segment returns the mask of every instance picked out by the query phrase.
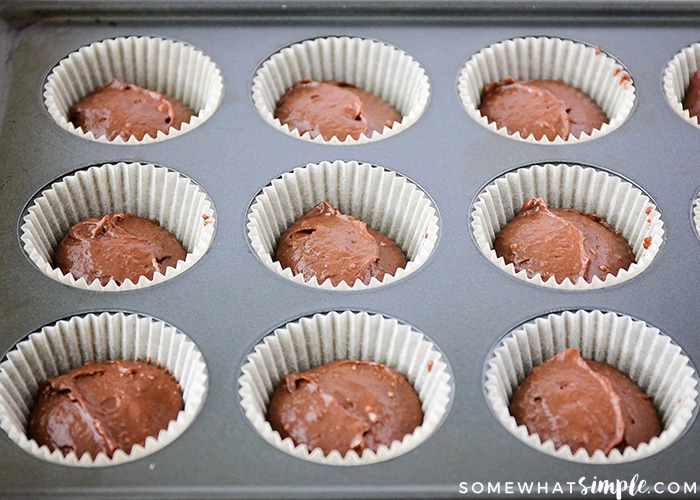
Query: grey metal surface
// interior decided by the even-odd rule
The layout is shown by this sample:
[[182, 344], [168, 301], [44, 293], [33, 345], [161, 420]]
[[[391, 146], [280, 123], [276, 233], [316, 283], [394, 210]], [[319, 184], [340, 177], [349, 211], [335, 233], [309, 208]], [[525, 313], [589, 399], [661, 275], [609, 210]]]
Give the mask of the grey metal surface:
[[[493, 22], [439, 22], [418, 18], [406, 23], [364, 23], [361, 17], [321, 23], [311, 19], [287, 23], [176, 20], [164, 23], [157, 17], [111, 23], [109, 18], [78, 22], [41, 22], [22, 27], [2, 23], [0, 36], [4, 90], [0, 138], [0, 354], [28, 334], [61, 318], [90, 311], [125, 310], [157, 317], [184, 331], [200, 347], [209, 368], [210, 386], [205, 407], [195, 423], [173, 443], [156, 454], [125, 465], [90, 470], [50, 465], [25, 453], [0, 433], [0, 496], [227, 497], [419, 497], [460, 496], [460, 482], [499, 483], [505, 497], [505, 482], [537, 481], [564, 487], [586, 478], [630, 480], [636, 473], [649, 483], [700, 483], [697, 461], [700, 433], [697, 421], [675, 445], [646, 460], [621, 465], [589, 466], [566, 462], [533, 450], [509, 434], [493, 416], [483, 396], [482, 376], [487, 354], [503, 335], [526, 320], [557, 310], [587, 308], [611, 310], [643, 320], [674, 338], [698, 367], [700, 360], [700, 242], [692, 226], [691, 204], [700, 186], [700, 131], [683, 122], [667, 105], [661, 89], [661, 73], [671, 56], [699, 38], [698, 24], [650, 23], [634, 26], [619, 18], [578, 26], [569, 21], [520, 24], [515, 16], [495, 17]], [[375, 311], [402, 320], [430, 336], [446, 354], [455, 377], [454, 403], [441, 428], [416, 450], [386, 463], [357, 467], [328, 467], [296, 460], [266, 443], [247, 421], [238, 403], [236, 379], [245, 356], [264, 335], [285, 322], [316, 312], [348, 309]], [[209, 193], [217, 209], [218, 229], [212, 249], [188, 272], [159, 286], [125, 293], [96, 293], [69, 288], [46, 277], [23, 254], [17, 234], [21, 213], [35, 192], [57, 177], [85, 166], [123, 160], [150, 162], [175, 169], [192, 178]], [[441, 217], [441, 236], [430, 260], [414, 274], [391, 285], [357, 293], [328, 292], [297, 285], [271, 273], [252, 253], [245, 235], [246, 209], [258, 190], [285, 171], [312, 162], [337, 159], [365, 161], [401, 172], [420, 184], [435, 201]], [[489, 180], [517, 166], [551, 160], [600, 166], [629, 178], [653, 196], [665, 220], [666, 240], [656, 261], [642, 275], [612, 288], [583, 292], [559, 292], [526, 284], [496, 269], [477, 251], [468, 226], [471, 201]], [[159, 35], [189, 43], [209, 54], [222, 69], [226, 93], [219, 109], [206, 124], [176, 139], [145, 146], [112, 146], [85, 141], [59, 129], [46, 112], [41, 95], [45, 78], [56, 63], [71, 52], [94, 41], [121, 35]], [[422, 63], [431, 80], [432, 96], [427, 112], [413, 127], [390, 139], [356, 147], [326, 146], [294, 140], [265, 124], [250, 101], [250, 82], [256, 68], [271, 53], [296, 41], [324, 35], [349, 35], [381, 39], [402, 49]], [[638, 103], [630, 119], [618, 131], [584, 144], [552, 147], [524, 144], [494, 134], [471, 120], [460, 106], [456, 89], [457, 71], [472, 54], [493, 42], [524, 35], [552, 35], [596, 44], [626, 65], [638, 90]]]

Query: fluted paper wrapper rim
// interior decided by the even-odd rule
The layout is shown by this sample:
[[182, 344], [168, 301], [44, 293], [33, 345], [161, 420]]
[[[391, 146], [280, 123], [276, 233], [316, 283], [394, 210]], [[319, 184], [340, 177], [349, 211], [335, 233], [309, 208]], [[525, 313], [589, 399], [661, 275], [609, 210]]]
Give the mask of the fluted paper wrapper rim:
[[[343, 466], [372, 464], [392, 459], [408, 452], [423, 443], [442, 423], [451, 403], [453, 379], [447, 360], [432, 342], [413, 328], [394, 319], [372, 313], [348, 311], [333, 311], [302, 318], [277, 329], [261, 341], [247, 357], [242, 367], [239, 382], [240, 402], [246, 416], [254, 427], [267, 442], [292, 456], [320, 464]], [[349, 450], [343, 458], [337, 450], [325, 456], [320, 448], [309, 450], [305, 444], [295, 446], [291, 438], [282, 439], [265, 418], [270, 396], [283, 376], [343, 358], [380, 362], [405, 374], [419, 396], [424, 414], [422, 425], [401, 441], [395, 441], [388, 447], [382, 444], [376, 452], [366, 448], [360, 457], [354, 450]]]
[[[255, 253], [268, 268], [279, 275], [300, 284], [330, 290], [363, 290], [394, 282], [414, 272], [421, 267], [433, 252], [438, 239], [439, 225], [437, 211], [430, 197], [416, 184], [397, 172], [366, 163], [339, 160], [332, 162], [325, 161], [299, 167], [276, 178], [255, 197], [249, 209], [247, 219], [247, 230], [250, 243]], [[302, 274], [294, 275], [290, 268], [283, 269], [279, 262], [273, 259], [279, 237], [300, 217], [319, 203], [324, 200], [343, 213], [351, 215], [391, 238], [406, 254], [408, 262], [405, 268], [398, 269], [394, 275], [386, 274], [381, 281], [373, 277], [368, 285], [357, 279], [352, 286], [343, 281], [334, 286], [329, 279], [319, 284], [315, 276], [306, 282]]]
[[[147, 163], [119, 163], [91, 167], [69, 174], [53, 183], [30, 202], [20, 228], [20, 237], [26, 254], [42, 273], [62, 283], [79, 288], [98, 291], [122, 291], [148, 287], [165, 281], [182, 273], [193, 266], [210, 248], [215, 232], [215, 216], [213, 204], [201, 187], [185, 176], [173, 170]], [[53, 255], [60, 241], [74, 224], [88, 217], [99, 217], [112, 212], [131, 212], [138, 216], [157, 220], [160, 225], [174, 235], [187, 251], [186, 259], [178, 262], [175, 267], [167, 267], [165, 273], [156, 272], [150, 280], [144, 275], [135, 283], [127, 279], [120, 285], [113, 280], [103, 286], [98, 279], [88, 283], [85, 278], [75, 279], [71, 273], [64, 274], [53, 263]]]
[[696, 235], [700, 238], [700, 191], [697, 192], [693, 204], [692, 211], [692, 215], [694, 227]]
[[669, 105], [677, 115], [681, 117], [683, 120], [697, 128], [700, 128], [700, 123], [697, 116], [691, 116], [688, 110], [684, 109], [683, 104], [690, 81], [695, 71], [700, 70], [700, 43], [694, 43], [675, 54], [668, 63], [664, 71], [662, 78], [662, 86], [664, 94]]
[[[251, 92], [254, 104], [264, 121], [284, 133], [296, 138], [319, 144], [350, 145], [366, 143], [388, 138], [412, 126], [422, 115], [427, 107], [430, 96], [430, 82], [427, 74], [418, 62], [405, 52], [387, 43], [371, 39], [355, 37], [324, 37], [301, 41], [281, 49], [262, 63], [253, 79]], [[349, 136], [342, 141], [336, 137], [326, 140], [321, 136], [311, 138], [309, 132], [302, 134], [277, 120], [274, 115], [279, 99], [284, 95], [285, 91], [304, 78], [310, 78], [317, 81], [338, 80], [352, 84], [383, 99], [393, 106], [403, 119], [369, 136], [361, 135], [357, 140]]]
[[[79, 467], [98, 467], [122, 464], [150, 455], [170, 444], [190, 426], [204, 405], [208, 389], [208, 371], [204, 360], [197, 346], [183, 333], [161, 321], [140, 314], [103, 312], [71, 317], [46, 327], [30, 335], [8, 352], [0, 367], [0, 425], [12, 441], [25, 451], [38, 458], [56, 464]], [[47, 446], [40, 446], [26, 435], [26, 425], [36, 396], [43, 382], [48, 378], [66, 373], [90, 360], [102, 361], [110, 359], [119, 359], [149, 361], [167, 369], [180, 384], [183, 394], [184, 408], [170, 424], [156, 436], [147, 438], [144, 445], [134, 445], [130, 454], [118, 449], [111, 459], [101, 452], [94, 459], [87, 453], [80, 458], [73, 451], [64, 456], [59, 449], [52, 452]]]
[[[592, 46], [571, 40], [549, 37], [525, 37], [506, 40], [491, 45], [474, 54], [461, 69], [458, 78], [458, 93], [464, 109], [476, 122], [500, 135], [513, 139], [535, 144], [554, 145], [580, 143], [603, 136], [619, 128], [629, 117], [635, 105], [636, 96], [635, 86], [627, 70], [613, 57]], [[589, 134], [583, 133], [577, 138], [571, 135], [566, 140], [561, 137], [551, 140], [545, 136], [538, 141], [531, 135], [524, 139], [518, 132], [510, 134], [505, 127], [500, 129], [479, 111], [484, 85], [497, 81], [502, 81], [510, 75], [517, 80], [540, 79], [560, 80], [588, 94], [601, 108], [610, 121]]]
[[[601, 169], [573, 164], [543, 164], [523, 167], [504, 174], [487, 185], [478, 196], [472, 208], [471, 221], [472, 233], [478, 248], [486, 258], [500, 269], [526, 282], [562, 290], [584, 290], [601, 288], [621, 283], [638, 275], [652, 263], [664, 242], [665, 234], [663, 220], [655, 204], [646, 193], [629, 181]], [[627, 270], [621, 269], [617, 275], [608, 274], [603, 281], [595, 275], [590, 283], [581, 277], [574, 283], [568, 278], [558, 283], [553, 275], [545, 282], [539, 273], [530, 279], [524, 269], [516, 273], [513, 264], [506, 264], [503, 258], [497, 256], [493, 246], [496, 234], [520, 211], [524, 202], [533, 197], [542, 197], [550, 208], [570, 208], [599, 215], [625, 238], [634, 252], [636, 260]]]
[[[507, 335], [492, 352], [485, 366], [484, 389], [487, 401], [496, 417], [509, 432], [528, 445], [546, 454], [570, 461], [592, 464], [613, 464], [640, 460], [660, 452], [680, 438], [690, 425], [695, 415], [698, 396], [697, 386], [698, 376], [689, 359], [678, 345], [669, 337], [645, 322], [612, 312], [579, 310], [553, 314], [528, 322]], [[614, 448], [607, 457], [600, 449], [591, 456], [582, 447], [574, 455], [568, 445], [555, 449], [552, 440], [542, 442], [537, 434], [529, 434], [525, 425], [518, 426], [508, 409], [510, 399], [515, 389], [535, 366], [569, 347], [580, 348], [582, 357], [611, 364], [627, 374], [645, 393], [650, 394], [661, 419], [663, 433], [636, 448], [628, 447], [622, 453]]]
[[[83, 47], [61, 60], [48, 76], [44, 89], [44, 103], [50, 115], [61, 128], [79, 137], [106, 144], [127, 145], [148, 144], [174, 138], [199, 126], [212, 116], [220, 104], [223, 94], [223, 78], [220, 70], [210, 57], [191, 45], [171, 39], [143, 36], [130, 36], [103, 40]], [[71, 123], [69, 117], [70, 106], [99, 87], [107, 84], [114, 78], [162, 93], [180, 101], [194, 110], [195, 114], [188, 123], [183, 123], [179, 130], [172, 127], [167, 132], [159, 131], [155, 137], [146, 135], [139, 141], [132, 135], [126, 141], [119, 136], [110, 141], [105, 136], [95, 137], [92, 132], [85, 132]]]

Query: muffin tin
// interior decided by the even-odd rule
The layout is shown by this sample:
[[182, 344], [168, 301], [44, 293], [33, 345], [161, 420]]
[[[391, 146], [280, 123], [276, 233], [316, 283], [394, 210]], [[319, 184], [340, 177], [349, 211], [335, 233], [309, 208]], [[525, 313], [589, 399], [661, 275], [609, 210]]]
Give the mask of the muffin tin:
[[[594, 480], [631, 480], [635, 474], [653, 488], [650, 497], [698, 483], [697, 460], [700, 432], [696, 421], [697, 393], [690, 397], [688, 423], [670, 445], [643, 459], [606, 465], [576, 463], [530, 447], [503, 426], [489, 404], [485, 387], [490, 357], [502, 340], [525, 323], [565, 311], [599, 311], [629, 317], [663, 333], [688, 357], [691, 370], [700, 360], [698, 285], [700, 274], [697, 197], [700, 190], [700, 130], [672, 109], [662, 83], [668, 62], [699, 39], [700, 7], [684, 2], [535, 3], [529, 2], [397, 2], [344, 4], [340, 2], [272, 2], [253, 7], [247, 2], [198, 3], [182, 1], [151, 5], [141, 13], [129, 12], [129, 2], [76, 2], [65, 6], [36, 1], [0, 5], [0, 52], [3, 57], [0, 144], [1, 263], [0, 354], [10, 351], [30, 334], [70, 317], [109, 312], [151, 317], [177, 329], [196, 345], [206, 364], [208, 386], [200, 413], [173, 442], [149, 455], [122, 464], [103, 467], [69, 467], [34, 457], [0, 432], [0, 496], [224, 497], [289, 498], [507, 496], [506, 487], [531, 482], [546, 483], [552, 496], [576, 496]], [[316, 463], [293, 456], [262, 437], [241, 404], [239, 380], [249, 355], [271, 333], [303, 318], [348, 311], [388, 318], [426, 336], [441, 355], [452, 383], [446, 410], [430, 436], [390, 460], [349, 467]], [[25, 215], [41, 190], [69, 174], [96, 165], [146, 163], [181, 173], [205, 192], [215, 211], [215, 229], [209, 249], [186, 270], [152, 286], [113, 292], [75, 288], [44, 275], [25, 251], [21, 237]], [[302, 166], [340, 161], [376, 165], [416, 183], [435, 207], [438, 229], [432, 250], [416, 270], [388, 284], [359, 290], [322, 289], [293, 282], [265, 266], [249, 239], [248, 215], [256, 196], [274, 180]], [[524, 166], [549, 164], [594, 167], [630, 182], [646, 195], [664, 223], [655, 257], [637, 275], [611, 286], [578, 291], [543, 287], [502, 271], [481, 252], [472, 231], [473, 207], [489, 183]], [[68, 132], [54, 122], [41, 95], [50, 72], [68, 55], [97, 41], [132, 35], [159, 37], [187, 44], [205, 53], [221, 71], [224, 90], [216, 111], [200, 125], [165, 141], [126, 145], [98, 143]], [[342, 35], [379, 41], [402, 50], [422, 66], [431, 86], [428, 104], [412, 125], [382, 140], [349, 145], [312, 143], [284, 133], [265, 121], [253, 103], [252, 88], [256, 72], [270, 56], [301, 41]], [[526, 36], [556, 37], [598, 47], [619, 62], [635, 84], [635, 104], [625, 122], [609, 133], [575, 144], [530, 144], [503, 136], [472, 120], [460, 101], [457, 75], [472, 56], [494, 43]]]

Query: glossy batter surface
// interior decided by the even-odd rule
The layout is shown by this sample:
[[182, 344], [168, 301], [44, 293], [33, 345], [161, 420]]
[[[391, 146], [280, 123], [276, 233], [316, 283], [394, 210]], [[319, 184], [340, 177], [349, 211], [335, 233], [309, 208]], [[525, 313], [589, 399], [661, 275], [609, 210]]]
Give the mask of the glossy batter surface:
[[289, 374], [282, 379], [273, 394], [268, 409], [268, 419], [273, 429], [280, 433], [282, 438], [291, 437], [295, 444], [306, 444], [310, 449], [321, 448], [325, 455], [337, 449], [343, 457], [350, 450], [355, 450], [360, 456], [365, 449], [377, 450], [380, 445], [390, 446], [393, 441], [402, 439], [422, 423], [423, 416], [420, 401], [415, 391], [402, 374], [384, 365], [373, 362], [342, 359], [322, 365], [300, 373]]
[[334, 80], [318, 82], [307, 78], [298, 82], [286, 91], [278, 103], [275, 115], [281, 123], [298, 130], [301, 135], [309, 131], [312, 138], [320, 135], [326, 140], [336, 137], [342, 141], [349, 136], [357, 140], [362, 135], [371, 136], [374, 131], [381, 132], [385, 126], [391, 128], [394, 122], [401, 121], [401, 115], [387, 102], [371, 93], [345, 82]]
[[532, 373], [521, 383], [514, 393], [509, 408], [518, 425], [525, 425], [530, 433], [538, 433], [542, 442], [552, 439], [556, 449], [567, 444], [574, 453], [580, 448], [584, 448], [590, 454], [600, 449], [606, 454], [623, 440], [624, 424], [620, 399], [607, 378], [593, 371], [581, 356], [577, 349], [572, 348], [561, 352], [533, 369]]
[[627, 241], [598, 215], [581, 212], [568, 208], [549, 208], [542, 198], [532, 198], [525, 202], [521, 210], [496, 236], [494, 242], [494, 249], [499, 257], [503, 257], [506, 263], [512, 263], [517, 271], [525, 270], [530, 278], [539, 273], [544, 281], [553, 276], [559, 284], [567, 278], [574, 282], [582, 276], [588, 283], [596, 276], [603, 280], [609, 274], [616, 275], [622, 269], [628, 269], [631, 264], [635, 262], [635, 256]]
[[692, 76], [683, 101], [683, 108], [689, 111], [690, 116], [700, 116], [700, 72], [696, 70]]
[[502, 82], [493, 82], [485, 86], [483, 92], [479, 108], [482, 115], [487, 117], [490, 122], [495, 122], [498, 128], [505, 127], [510, 134], [519, 133], [521, 137], [526, 138], [532, 134], [537, 141], [545, 137], [553, 141], [557, 136], [567, 139], [571, 135], [577, 138], [584, 132], [589, 135], [594, 129], [598, 129], [609, 120], [597, 103], [582, 91], [559, 80], [540, 80], [518, 81], [509, 76]]
[[98, 362], [91, 361], [82, 366], [67, 373], [47, 380], [41, 388], [30, 417], [28, 427], [28, 436], [40, 445], [46, 445], [52, 450], [59, 449], [64, 455], [73, 450], [79, 457], [88, 452], [94, 459], [102, 451], [110, 458], [118, 448], [128, 453], [134, 444], [144, 444], [148, 436], [156, 437], [183, 408], [183, 401], [179, 385], [168, 372], [156, 366], [144, 362], [120, 360]]
[[162, 93], [125, 82], [115, 78], [108, 84], [100, 87], [71, 106], [70, 111], [70, 121], [85, 132], [91, 131], [96, 138], [103, 136], [110, 140], [120, 137], [127, 141], [131, 135], [141, 141], [145, 136], [156, 137], [158, 131], [167, 132], [172, 127], [179, 130], [183, 122], [187, 124], [195, 112], [183, 103]]
[[294, 274], [302, 274], [307, 281], [315, 276], [320, 284], [329, 278], [334, 286], [344, 281], [351, 285], [358, 279], [367, 285], [373, 276], [381, 281], [386, 274], [393, 275], [398, 268], [404, 268], [407, 263], [407, 258], [401, 249], [390, 238], [351, 216], [342, 213], [323, 201], [301, 217], [280, 237], [274, 258], [285, 268], [290, 268]]
[[62, 240], [56, 250], [54, 258], [55, 265], [64, 273], [71, 273], [76, 279], [85, 278], [89, 284], [97, 278], [104, 286], [112, 279], [120, 284], [129, 279], [136, 284], [142, 275], [151, 279], [156, 272], [164, 273], [167, 267], [175, 267], [178, 261], [185, 259], [187, 252], [173, 235], [158, 224], [155, 220], [142, 218], [135, 215], [118, 212], [98, 218], [88, 218], [74, 225]]
[[625, 374], [611, 365], [582, 358], [578, 349], [570, 347], [534, 368], [531, 374], [516, 389], [511, 400], [509, 410], [519, 425], [525, 425], [530, 433], [537, 433], [543, 442], [551, 438], [557, 448], [568, 444], [574, 453], [580, 448], [584, 448], [590, 456], [598, 449], [607, 454], [615, 447], [622, 451], [628, 446], [636, 447], [660, 434], [662, 429], [658, 414], [650, 398]]
[[648, 442], [654, 437], [659, 435], [663, 431], [659, 415], [654, 406], [650, 396], [646, 394], [624, 373], [612, 365], [592, 360], [586, 360], [587, 364], [596, 372], [608, 378], [621, 401], [622, 411], [625, 427], [623, 441], [616, 447], [622, 451], [628, 446], [635, 448], [640, 444]]

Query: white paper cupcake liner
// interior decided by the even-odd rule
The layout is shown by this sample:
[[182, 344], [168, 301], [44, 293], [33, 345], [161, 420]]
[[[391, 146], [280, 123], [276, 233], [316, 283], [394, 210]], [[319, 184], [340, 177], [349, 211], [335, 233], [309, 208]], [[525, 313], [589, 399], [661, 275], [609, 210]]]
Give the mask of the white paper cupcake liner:
[[700, 43], [694, 43], [677, 53], [669, 62], [664, 71], [662, 79], [662, 86], [664, 94], [668, 103], [675, 113], [688, 123], [700, 129], [700, 123], [697, 116], [691, 117], [689, 111], [683, 108], [683, 102], [691, 79], [695, 71], [700, 70]]
[[[476, 122], [501, 135], [517, 140], [539, 144], [569, 144], [582, 142], [605, 135], [620, 127], [628, 118], [635, 104], [635, 87], [629, 74], [617, 60], [599, 49], [582, 43], [557, 38], [541, 37], [526, 37], [507, 40], [486, 47], [471, 57], [461, 69], [458, 79], [458, 93], [464, 109]], [[588, 94], [601, 108], [610, 121], [589, 134], [583, 133], [577, 138], [571, 135], [565, 140], [559, 136], [552, 141], [545, 136], [538, 140], [531, 136], [524, 138], [517, 132], [510, 135], [505, 127], [499, 128], [479, 112], [484, 85], [497, 81], [502, 81], [509, 75], [517, 80], [544, 79], [560, 80]]]
[[695, 231], [696, 235], [700, 238], [700, 192], [700, 191], [696, 194], [692, 209], [692, 218]]
[[[643, 191], [630, 182], [608, 172], [594, 168], [565, 164], [545, 164], [521, 168], [503, 175], [485, 187], [473, 205], [471, 223], [474, 239], [479, 249], [494, 265], [508, 273], [528, 282], [557, 289], [578, 290], [594, 289], [621, 283], [639, 274], [651, 264], [664, 241], [665, 234], [661, 215], [654, 203]], [[530, 279], [524, 269], [516, 273], [513, 264], [506, 264], [503, 258], [497, 256], [493, 246], [496, 234], [520, 211], [524, 202], [532, 197], [542, 197], [550, 208], [570, 208], [599, 215], [625, 238], [634, 252], [636, 260], [627, 270], [621, 269], [615, 277], [609, 273], [603, 281], [595, 275], [590, 283], [581, 278], [574, 283], [568, 278], [558, 283], [553, 275], [545, 282], [538, 273]]]
[[[210, 57], [188, 44], [168, 39], [140, 36], [129, 36], [96, 42], [71, 53], [56, 66], [48, 77], [44, 93], [45, 105], [50, 115], [61, 128], [75, 135], [102, 143], [131, 145], [152, 143], [179, 136], [199, 126], [212, 116], [218, 107], [223, 95], [223, 79], [220, 70]], [[114, 78], [162, 93], [182, 102], [194, 110], [195, 114], [188, 123], [183, 123], [178, 131], [171, 127], [168, 132], [158, 131], [156, 138], [147, 135], [140, 141], [133, 136], [126, 140], [118, 137], [110, 141], [104, 136], [97, 137], [91, 132], [86, 133], [80, 128], [76, 128], [69, 120], [69, 110], [73, 104], [102, 85], [107, 84]]]
[[[352, 161], [320, 162], [297, 168], [274, 180], [255, 197], [248, 212], [247, 227], [250, 243], [255, 253], [267, 267], [276, 273], [298, 283], [313, 287], [338, 290], [361, 290], [391, 283], [416, 271], [430, 256], [436, 244], [439, 230], [437, 212], [429, 196], [415, 184], [397, 173], [378, 166]], [[284, 269], [273, 257], [280, 236], [298, 219], [317, 204], [324, 200], [343, 213], [351, 215], [391, 238], [406, 254], [408, 262], [405, 268], [397, 270], [393, 276], [386, 274], [381, 282], [373, 277], [368, 285], [357, 279], [352, 286], [342, 281], [335, 287], [329, 279], [319, 284], [315, 276], [306, 282], [302, 274], [294, 275], [289, 268]]]
[[[394, 319], [365, 312], [342, 311], [305, 317], [281, 327], [263, 339], [245, 361], [239, 379], [241, 403], [247, 417], [255, 428], [268, 443], [295, 457], [326, 465], [362, 465], [385, 461], [399, 456], [417, 447], [429, 437], [442, 422], [451, 404], [452, 378], [446, 359], [424, 335]], [[389, 446], [381, 445], [376, 452], [366, 448], [360, 457], [353, 449], [343, 457], [337, 450], [325, 456], [320, 448], [309, 450], [305, 444], [295, 446], [291, 438], [282, 439], [266, 419], [267, 407], [272, 393], [279, 382], [286, 374], [299, 372], [340, 358], [380, 362], [404, 374], [419, 396], [423, 412], [423, 423], [411, 434]]]
[[[80, 467], [98, 467], [122, 464], [154, 453], [174, 441], [195, 419], [204, 404], [208, 388], [208, 376], [206, 364], [198, 348], [188, 337], [171, 326], [155, 319], [135, 314], [105, 312], [72, 317], [43, 328], [15, 346], [0, 365], [0, 426], [19, 447], [38, 458], [57, 464]], [[64, 456], [59, 449], [52, 452], [47, 446], [39, 446], [36, 441], [27, 437], [26, 428], [30, 413], [39, 390], [46, 379], [68, 372], [90, 360], [102, 361], [111, 359], [138, 360], [159, 364], [173, 375], [180, 385], [183, 393], [184, 408], [170, 424], [156, 436], [147, 438], [144, 445], [134, 445], [130, 454], [118, 449], [110, 459], [105, 453], [100, 453], [93, 459], [88, 452], [79, 458], [73, 451]]]
[[[424, 113], [430, 97], [430, 84], [427, 74], [417, 61], [401, 50], [386, 43], [369, 39], [344, 37], [327, 37], [308, 40], [294, 44], [279, 51], [262, 63], [253, 80], [252, 87], [252, 99], [263, 119], [272, 126], [291, 136], [319, 144], [341, 144], [345, 145], [360, 144], [387, 138], [399, 133], [414, 124]], [[313, 139], [308, 132], [302, 135], [295, 129], [291, 129], [273, 116], [278, 102], [285, 91], [303, 78], [310, 78], [317, 81], [330, 80], [341, 80], [374, 94], [391, 104], [402, 117], [402, 121], [373, 134], [369, 137], [362, 135], [357, 139], [349, 137], [342, 141], [335, 137], [328, 141], [319, 135]]]
[[[27, 255], [45, 275], [65, 284], [85, 289], [101, 291], [123, 291], [155, 285], [180, 274], [194, 265], [208, 250], [214, 237], [215, 227], [214, 208], [206, 193], [190, 179], [172, 170], [150, 164], [120, 162], [87, 168], [71, 174], [54, 183], [38, 195], [31, 203], [22, 222], [20, 237]], [[157, 220], [161, 226], [172, 233], [187, 251], [187, 256], [174, 267], [168, 267], [164, 273], [156, 272], [151, 280], [142, 275], [136, 284], [127, 279], [120, 286], [113, 280], [103, 286], [98, 279], [88, 284], [85, 278], [75, 279], [70, 273], [65, 274], [53, 264], [54, 252], [61, 240], [73, 225], [87, 217], [99, 217], [112, 212], [133, 213], [138, 216]]]
[[[688, 357], [667, 335], [641, 321], [611, 312], [577, 310], [548, 315], [527, 323], [507, 335], [491, 353], [485, 367], [485, 396], [494, 414], [509, 432], [528, 445], [546, 454], [570, 461], [594, 464], [612, 464], [639, 460], [660, 452], [681, 437], [691, 424], [698, 399], [697, 374]], [[622, 453], [614, 448], [607, 457], [600, 449], [591, 456], [582, 447], [574, 455], [568, 445], [556, 449], [552, 440], [542, 442], [537, 434], [529, 434], [525, 425], [518, 426], [508, 409], [513, 392], [534, 367], [570, 346], [580, 348], [582, 357], [611, 364], [627, 374], [645, 393], [650, 395], [661, 419], [662, 434], [635, 448], [627, 447]]]

